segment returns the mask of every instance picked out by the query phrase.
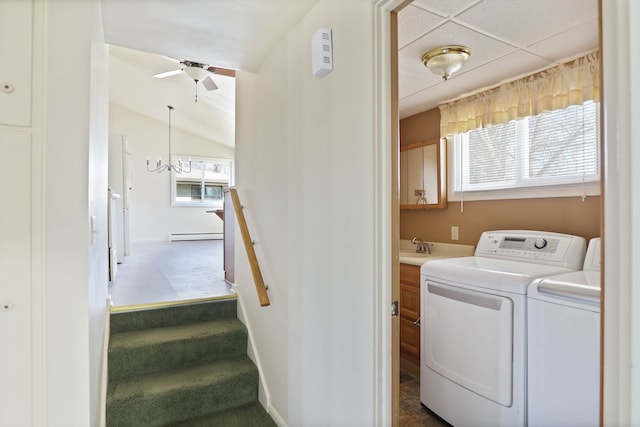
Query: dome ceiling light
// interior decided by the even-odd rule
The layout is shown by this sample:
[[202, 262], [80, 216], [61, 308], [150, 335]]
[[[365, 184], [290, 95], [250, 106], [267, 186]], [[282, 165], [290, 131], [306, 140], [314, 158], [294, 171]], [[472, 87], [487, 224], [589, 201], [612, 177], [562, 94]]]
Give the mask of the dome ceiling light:
[[437, 48], [429, 51], [422, 56], [422, 61], [427, 68], [435, 74], [439, 75], [444, 80], [448, 80], [451, 76], [451, 75], [460, 70], [469, 57], [471, 53], [470, 49], [468, 47], [456, 45], [450, 45]]

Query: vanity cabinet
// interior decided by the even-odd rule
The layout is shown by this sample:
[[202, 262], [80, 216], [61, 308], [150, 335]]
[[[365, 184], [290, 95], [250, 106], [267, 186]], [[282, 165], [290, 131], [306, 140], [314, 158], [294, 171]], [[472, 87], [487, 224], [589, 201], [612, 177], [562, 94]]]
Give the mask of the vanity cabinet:
[[420, 266], [400, 263], [400, 349], [401, 357], [414, 364], [419, 366], [420, 358], [420, 326], [416, 323], [420, 317]]

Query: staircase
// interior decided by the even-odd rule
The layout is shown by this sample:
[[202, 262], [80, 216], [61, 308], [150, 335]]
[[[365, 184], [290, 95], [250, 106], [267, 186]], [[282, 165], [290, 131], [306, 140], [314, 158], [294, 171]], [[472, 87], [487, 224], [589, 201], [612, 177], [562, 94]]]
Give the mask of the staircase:
[[108, 361], [109, 380], [107, 396], [106, 423], [107, 427], [144, 426], [201, 426], [250, 427], [277, 426], [258, 402], [258, 370], [247, 356], [247, 330], [237, 318], [235, 298], [207, 302], [137, 311], [113, 312], [110, 319], [110, 337]]

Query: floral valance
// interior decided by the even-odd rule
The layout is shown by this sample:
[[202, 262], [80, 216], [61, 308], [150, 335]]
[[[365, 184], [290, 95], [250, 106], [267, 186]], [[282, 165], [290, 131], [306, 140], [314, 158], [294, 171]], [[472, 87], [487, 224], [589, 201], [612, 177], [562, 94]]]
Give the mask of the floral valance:
[[599, 54], [595, 52], [566, 64], [560, 65], [521, 79], [516, 80], [465, 98], [448, 103], [440, 106], [441, 118], [441, 135], [460, 133], [492, 125], [503, 124], [513, 120], [583, 103], [589, 100], [599, 101], [600, 95]]

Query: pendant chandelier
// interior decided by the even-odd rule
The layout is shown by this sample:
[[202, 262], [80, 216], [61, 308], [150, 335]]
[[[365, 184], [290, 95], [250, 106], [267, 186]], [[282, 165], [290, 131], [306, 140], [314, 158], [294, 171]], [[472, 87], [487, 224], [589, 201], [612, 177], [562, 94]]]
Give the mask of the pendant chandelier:
[[191, 162], [189, 159], [188, 165], [188, 169], [184, 167], [182, 161], [179, 159], [177, 165], [171, 164], [171, 112], [174, 107], [168, 105], [169, 115], [169, 123], [168, 152], [169, 156], [168, 160], [168, 164], [162, 164], [161, 158], [157, 160], [155, 169], [150, 169], [150, 161], [147, 157], [147, 171], [161, 173], [165, 171], [173, 171], [179, 174], [183, 173], [187, 173], [191, 172]]

